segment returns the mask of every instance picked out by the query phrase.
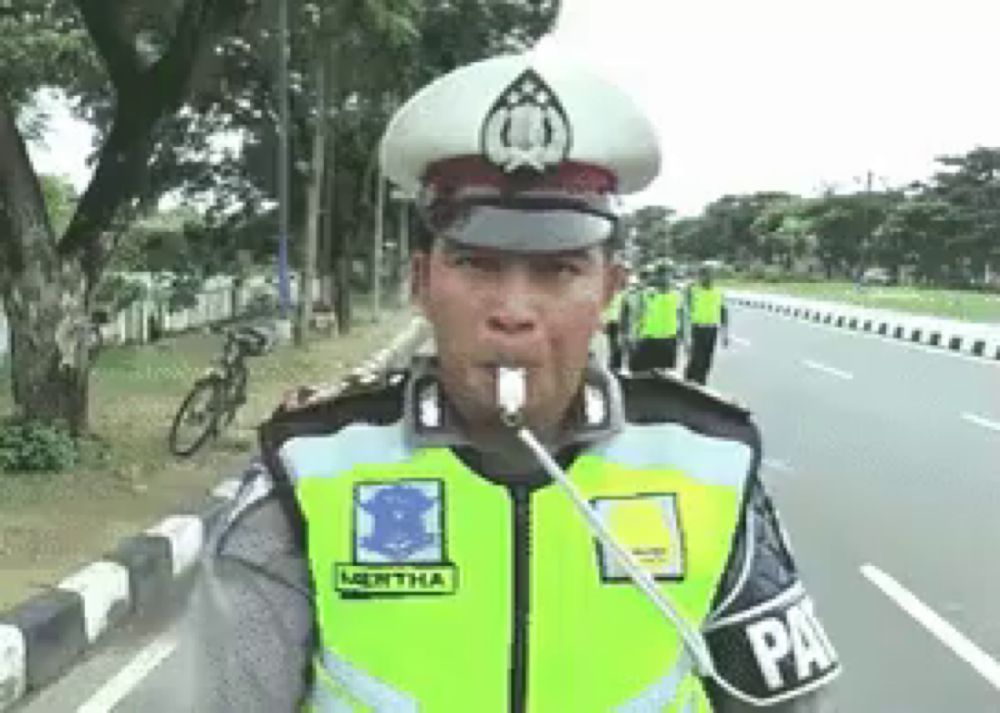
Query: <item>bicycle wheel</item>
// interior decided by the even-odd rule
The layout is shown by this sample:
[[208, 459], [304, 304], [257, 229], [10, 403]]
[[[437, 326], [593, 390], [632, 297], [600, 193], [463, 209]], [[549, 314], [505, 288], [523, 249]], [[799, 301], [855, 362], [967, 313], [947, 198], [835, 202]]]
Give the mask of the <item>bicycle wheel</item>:
[[220, 415], [219, 411], [222, 382], [216, 378], [199, 380], [186, 397], [173, 420], [168, 438], [169, 449], [174, 455], [182, 457], [190, 456], [201, 447], [216, 430]]
[[237, 362], [228, 381], [225, 393], [225, 402], [220, 410], [219, 430], [227, 428], [232, 422], [239, 407], [246, 402], [246, 388], [248, 376], [247, 369], [241, 362]]

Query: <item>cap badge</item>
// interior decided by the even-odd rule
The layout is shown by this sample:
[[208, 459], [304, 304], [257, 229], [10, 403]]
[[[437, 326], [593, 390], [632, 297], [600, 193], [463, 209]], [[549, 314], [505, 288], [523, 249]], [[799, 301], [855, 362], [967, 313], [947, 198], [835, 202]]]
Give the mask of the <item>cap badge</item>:
[[504, 90], [492, 106], [481, 128], [481, 152], [490, 162], [509, 174], [523, 168], [540, 173], [562, 162], [568, 155], [572, 140], [569, 120], [556, 94], [534, 70], [528, 68]]

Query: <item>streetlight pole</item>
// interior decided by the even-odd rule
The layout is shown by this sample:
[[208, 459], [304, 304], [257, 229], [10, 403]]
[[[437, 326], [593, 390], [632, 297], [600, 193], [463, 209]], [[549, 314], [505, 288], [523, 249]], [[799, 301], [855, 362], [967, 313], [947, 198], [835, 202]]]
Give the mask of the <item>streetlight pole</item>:
[[375, 236], [373, 253], [372, 276], [372, 298], [373, 318], [377, 321], [381, 315], [381, 279], [383, 259], [384, 229], [385, 181], [381, 168], [381, 162], [379, 162], [379, 168], [377, 172], [378, 185], [376, 195]]
[[399, 254], [398, 259], [400, 280], [399, 289], [399, 301], [401, 305], [406, 304], [409, 292], [409, 265], [410, 243], [409, 203], [412, 198], [398, 188], [393, 188], [390, 198], [398, 203], [398, 236]]

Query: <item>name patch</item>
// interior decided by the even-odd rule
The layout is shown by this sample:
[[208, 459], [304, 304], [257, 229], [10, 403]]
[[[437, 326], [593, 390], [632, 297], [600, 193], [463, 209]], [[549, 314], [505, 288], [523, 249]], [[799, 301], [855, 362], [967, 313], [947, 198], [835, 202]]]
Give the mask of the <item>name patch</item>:
[[396, 594], [454, 594], [457, 590], [457, 568], [453, 565], [398, 566], [386, 565], [361, 565], [337, 564], [334, 569], [335, 585], [336, 590], [343, 593], [387, 595]]

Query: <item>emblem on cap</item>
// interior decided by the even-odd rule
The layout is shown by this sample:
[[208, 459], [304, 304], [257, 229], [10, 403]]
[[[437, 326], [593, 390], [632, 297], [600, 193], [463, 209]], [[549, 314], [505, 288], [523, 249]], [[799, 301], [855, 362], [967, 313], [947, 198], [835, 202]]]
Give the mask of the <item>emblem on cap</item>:
[[569, 120], [556, 94], [534, 70], [528, 68], [504, 90], [491, 108], [481, 128], [481, 152], [490, 162], [508, 173], [524, 169], [540, 173], [562, 162], [568, 155], [572, 140]]

